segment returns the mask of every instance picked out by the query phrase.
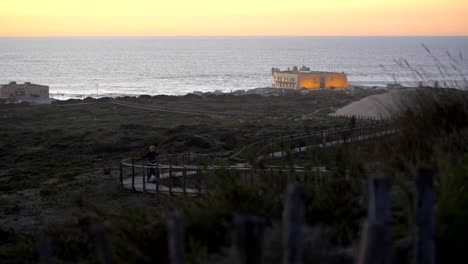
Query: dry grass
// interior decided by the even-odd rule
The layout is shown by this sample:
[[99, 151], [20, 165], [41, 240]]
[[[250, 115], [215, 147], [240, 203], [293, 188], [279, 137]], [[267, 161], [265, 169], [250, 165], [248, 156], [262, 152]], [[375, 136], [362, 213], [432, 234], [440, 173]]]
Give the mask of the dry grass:
[[[198, 97], [143, 96], [139, 98], [120, 98], [129, 102], [189, 111], [236, 112], [233, 116], [216, 117], [187, 115], [146, 110], [110, 104], [103, 99], [80, 105], [73, 101], [49, 105], [0, 105], [0, 118], [2, 122], [0, 153], [2, 164], [0, 172], [0, 184], [2, 206], [0, 212], [0, 230], [11, 230], [8, 239], [0, 236], [0, 257], [11, 262], [20, 261], [27, 255], [32, 260], [36, 259], [35, 244], [43, 228], [59, 243], [71, 238], [66, 235], [68, 231], [78, 235], [78, 240], [63, 248], [58, 248], [58, 257], [75, 261], [96, 258], [89, 246], [93, 246], [92, 227], [94, 223], [105, 223], [115, 235], [117, 258], [123, 258], [131, 254], [135, 261], [148, 261], [148, 251], [158, 255], [167, 253], [161, 243], [161, 250], [151, 251], [153, 240], [164, 239], [164, 229], [155, 228], [153, 233], [145, 231], [153, 226], [161, 226], [159, 214], [149, 216], [157, 204], [154, 197], [122, 191], [117, 184], [118, 175], [117, 164], [124, 157], [144, 155], [148, 145], [158, 145], [163, 152], [172, 153], [187, 151], [211, 152], [239, 149], [245, 144], [262, 139], [345, 123], [343, 119], [329, 118], [327, 114], [339, 107], [375, 92], [357, 89], [352, 96], [342, 91], [316, 91], [306, 96], [292, 95], [281, 97], [242, 96]], [[198, 201], [163, 196], [157, 211], [161, 213], [171, 208], [183, 208]], [[135, 223], [134, 217], [143, 217]]]

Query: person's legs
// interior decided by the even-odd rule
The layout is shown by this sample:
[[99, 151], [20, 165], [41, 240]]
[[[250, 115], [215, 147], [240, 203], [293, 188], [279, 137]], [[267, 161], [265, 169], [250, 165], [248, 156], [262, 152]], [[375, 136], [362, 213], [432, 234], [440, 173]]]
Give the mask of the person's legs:
[[147, 165], [151, 166], [148, 168], [147, 179], [149, 181], [151, 177], [151, 175], [155, 175], [156, 176], [155, 170], [154, 167], [151, 167], [155, 165], [150, 163]]

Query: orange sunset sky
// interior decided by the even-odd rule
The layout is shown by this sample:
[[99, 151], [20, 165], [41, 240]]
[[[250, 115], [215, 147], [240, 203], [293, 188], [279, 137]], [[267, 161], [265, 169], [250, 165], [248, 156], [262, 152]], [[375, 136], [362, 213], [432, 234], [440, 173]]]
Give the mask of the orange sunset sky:
[[271, 0], [169, 0], [165, 1], [153, 0], [0, 0], [0, 36], [183, 36], [252, 35], [468, 35], [468, 0], [328, 0], [324, 1], [302, 0], [281, 1]]

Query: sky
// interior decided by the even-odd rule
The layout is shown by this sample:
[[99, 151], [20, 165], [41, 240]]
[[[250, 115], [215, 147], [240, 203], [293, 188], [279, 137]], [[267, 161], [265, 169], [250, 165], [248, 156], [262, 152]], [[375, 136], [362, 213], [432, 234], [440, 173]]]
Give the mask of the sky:
[[0, 0], [0, 36], [253, 36], [260, 36], [371, 35], [468, 35], [468, 0], [324, 0], [320, 1], [308, 0], [169, 0]]

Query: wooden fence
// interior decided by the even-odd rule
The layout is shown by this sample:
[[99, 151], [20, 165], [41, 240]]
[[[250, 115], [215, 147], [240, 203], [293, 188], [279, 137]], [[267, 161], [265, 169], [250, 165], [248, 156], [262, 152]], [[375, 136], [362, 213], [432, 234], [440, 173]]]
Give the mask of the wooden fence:
[[[355, 258], [357, 264], [393, 264], [393, 249], [390, 228], [391, 216], [390, 181], [388, 177], [382, 176], [376, 176], [369, 179], [368, 219], [363, 228], [359, 253]], [[414, 240], [415, 264], [435, 264], [435, 245], [434, 241], [435, 229], [435, 190], [434, 192], [432, 170], [426, 169], [420, 169], [415, 179], [416, 201], [416, 235]], [[295, 264], [302, 263], [303, 243], [304, 209], [305, 205], [304, 197], [299, 183], [293, 183], [288, 188], [282, 219], [282, 263], [287, 264]], [[261, 263], [263, 251], [263, 235], [265, 227], [264, 222], [255, 216], [235, 215], [234, 220], [235, 225], [233, 245], [236, 253], [237, 263]], [[171, 263], [184, 264], [184, 230], [182, 217], [180, 213], [174, 212], [168, 215], [169, 238], [168, 236]]]
[[[296, 181], [306, 184], [312, 184], [315, 186], [319, 186], [326, 181], [327, 177], [330, 173], [324, 166], [319, 166], [306, 168], [298, 166], [287, 167], [279, 166], [268, 166], [261, 168], [257, 168], [245, 165], [212, 165], [208, 166], [188, 165], [177, 166], [173, 165], [147, 165], [145, 161], [136, 162], [135, 159], [131, 159], [129, 164], [127, 160], [120, 163], [120, 183], [124, 188], [145, 193], [156, 193], [159, 201], [159, 194], [163, 192], [168, 193], [190, 195], [196, 195], [204, 193], [211, 190], [215, 187], [211, 183], [214, 179], [222, 174], [252, 188], [258, 184], [268, 184], [268, 186], [283, 189], [287, 186], [289, 182]], [[151, 181], [147, 178], [152, 171], [155, 174]]]
[[368, 119], [367, 122], [359, 123], [345, 127], [335, 127], [304, 134], [289, 135], [280, 137], [261, 140], [243, 147], [240, 151], [231, 155], [229, 159], [234, 159], [247, 160], [249, 155], [261, 158], [282, 158], [288, 155], [299, 153], [311, 148], [322, 149], [332, 147], [339, 144], [348, 143], [355, 143], [395, 133], [397, 131], [391, 128], [390, 123], [385, 120], [378, 120]]
[[[256, 176], [269, 174], [268, 179], [277, 179], [278, 175], [283, 177], [280, 182], [287, 185], [288, 179], [284, 180], [284, 176], [300, 179], [304, 182], [321, 182], [323, 175], [327, 174], [326, 168], [320, 165], [320, 161], [316, 159], [314, 168], [307, 168], [292, 164], [296, 162], [293, 157], [301, 153], [315, 153], [315, 159], [318, 153], [343, 143], [355, 143], [395, 133], [396, 131], [390, 128], [389, 123], [384, 121], [371, 119], [369, 122], [350, 127], [328, 129], [317, 132], [276, 138], [262, 141], [246, 146], [236, 153], [210, 153], [206, 154], [194, 153], [186, 153], [161, 156], [158, 165], [147, 165], [144, 160], [133, 158], [123, 160], [120, 164], [120, 182], [123, 187], [136, 191], [155, 193], [159, 195], [160, 192], [191, 194], [200, 194], [210, 189], [206, 180], [219, 170], [226, 170], [230, 174], [236, 174], [251, 185], [255, 180]], [[255, 156], [255, 160], [262, 160], [263, 164], [259, 168], [248, 163], [249, 156]], [[279, 166], [277, 160], [289, 158], [294, 162], [288, 162], [288, 167]], [[156, 175], [155, 179], [150, 183], [147, 178], [151, 173]], [[270, 165], [264, 162], [269, 161]]]
[[[378, 175], [370, 178], [368, 182], [369, 191], [368, 204], [368, 217], [362, 231], [360, 248], [355, 258], [355, 264], [388, 264], [393, 263], [393, 245], [390, 233], [391, 220], [390, 181], [388, 177]], [[415, 211], [415, 222], [416, 232], [413, 242], [413, 247], [416, 264], [435, 264], [435, 244], [434, 240], [435, 228], [435, 193], [433, 183], [433, 170], [427, 169], [419, 169], [414, 184], [416, 192]], [[282, 218], [282, 264], [295, 264], [302, 263], [303, 247], [304, 208], [306, 206], [302, 189], [299, 183], [291, 183], [288, 188]], [[235, 251], [237, 262], [241, 264], [262, 263], [265, 225], [263, 220], [255, 216], [234, 214], [234, 221], [235, 227], [232, 245]], [[172, 264], [185, 264], [185, 242], [183, 216], [176, 211], [167, 215], [169, 255]], [[106, 235], [106, 231], [103, 227], [99, 227], [95, 230], [97, 241], [96, 245], [100, 262], [105, 264], [112, 263], [111, 244]], [[52, 263], [52, 253], [51, 240], [44, 239], [39, 242], [39, 254], [41, 263]]]

